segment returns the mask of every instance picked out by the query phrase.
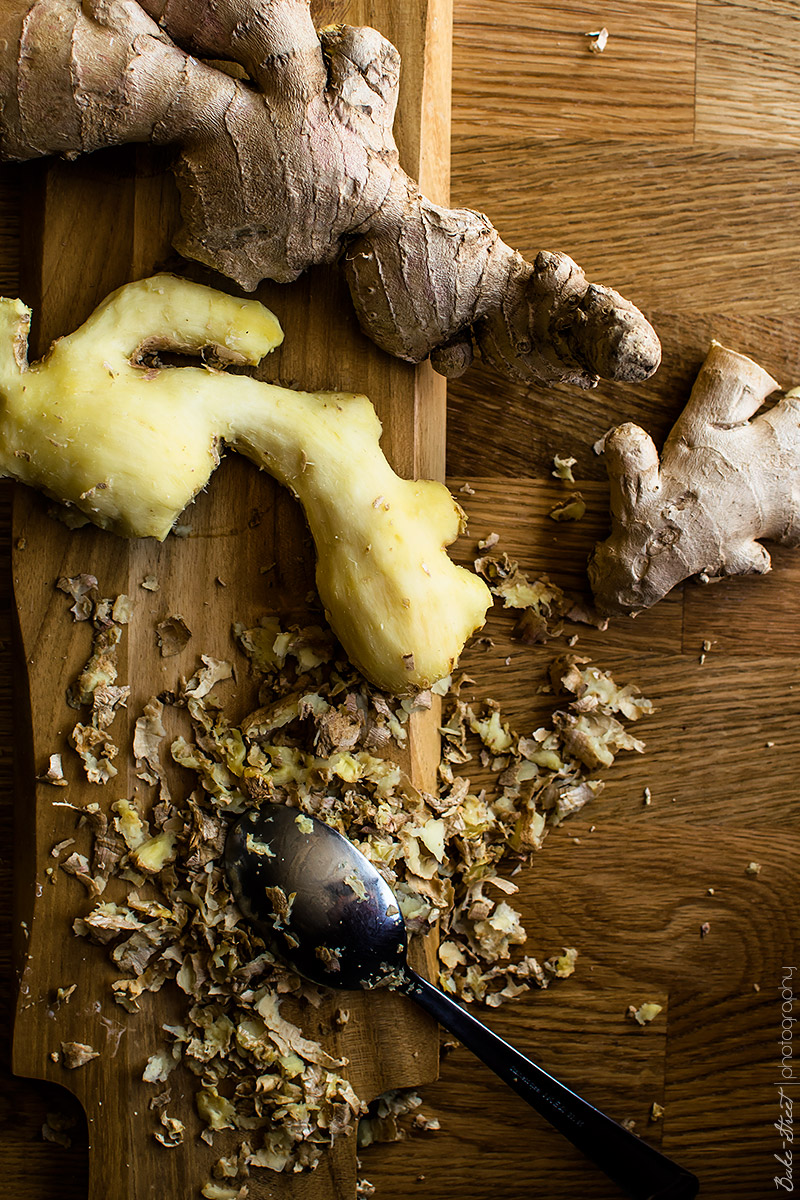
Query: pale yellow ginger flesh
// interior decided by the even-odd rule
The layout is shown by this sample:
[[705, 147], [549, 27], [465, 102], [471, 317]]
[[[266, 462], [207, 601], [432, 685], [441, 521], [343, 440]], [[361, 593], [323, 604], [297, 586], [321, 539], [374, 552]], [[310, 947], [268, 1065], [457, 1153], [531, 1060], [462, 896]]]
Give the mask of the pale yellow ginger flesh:
[[256, 301], [244, 301], [167, 274], [119, 288], [76, 332], [58, 341], [43, 361], [28, 365], [26, 345], [31, 313], [20, 301], [0, 299], [0, 471], [79, 509], [96, 524], [124, 536], [165, 538], [186, 506], [206, 484], [226, 447], [238, 450], [293, 491], [304, 509], [317, 550], [317, 585], [329, 622], [352, 662], [377, 686], [397, 694], [427, 687], [450, 672], [470, 634], [482, 625], [491, 597], [482, 580], [451, 562], [445, 549], [462, 531], [463, 512], [442, 483], [400, 479], [379, 449], [381, 424], [368, 398], [350, 393], [306, 394], [205, 367], [145, 367], [137, 364], [143, 353], [154, 349], [197, 353], [210, 348], [217, 360], [254, 365], [283, 339], [277, 319]]

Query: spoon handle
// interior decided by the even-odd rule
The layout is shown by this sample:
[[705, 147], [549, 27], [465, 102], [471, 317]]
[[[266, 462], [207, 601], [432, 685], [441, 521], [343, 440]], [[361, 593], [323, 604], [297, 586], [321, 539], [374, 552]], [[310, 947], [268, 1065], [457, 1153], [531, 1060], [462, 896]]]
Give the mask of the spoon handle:
[[402, 990], [428, 1012], [600, 1168], [633, 1200], [690, 1200], [697, 1195], [699, 1184], [695, 1177], [573, 1092], [502, 1039], [445, 994], [408, 967]]

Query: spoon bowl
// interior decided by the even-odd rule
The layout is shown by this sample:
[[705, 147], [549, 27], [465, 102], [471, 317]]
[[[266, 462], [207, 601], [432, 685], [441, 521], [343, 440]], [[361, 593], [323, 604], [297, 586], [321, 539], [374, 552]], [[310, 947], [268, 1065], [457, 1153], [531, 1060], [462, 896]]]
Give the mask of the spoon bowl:
[[225, 857], [227, 876], [237, 904], [245, 917], [261, 927], [300, 974], [318, 985], [350, 990], [369, 989], [397, 980], [406, 962], [407, 937], [402, 915], [392, 890], [368, 860], [335, 829], [288, 806], [271, 805], [246, 813], [232, 828], [226, 840]]
[[323, 822], [284, 805], [266, 805], [243, 815], [231, 828], [225, 846], [225, 864], [229, 884], [242, 914], [256, 925], [299, 973], [318, 985], [349, 989], [391, 986], [421, 1005], [611, 1178], [631, 1200], [692, 1200], [700, 1187], [695, 1177], [586, 1101], [493, 1032], [408, 966], [406, 931], [397, 899], [371, 862], [351, 842]]

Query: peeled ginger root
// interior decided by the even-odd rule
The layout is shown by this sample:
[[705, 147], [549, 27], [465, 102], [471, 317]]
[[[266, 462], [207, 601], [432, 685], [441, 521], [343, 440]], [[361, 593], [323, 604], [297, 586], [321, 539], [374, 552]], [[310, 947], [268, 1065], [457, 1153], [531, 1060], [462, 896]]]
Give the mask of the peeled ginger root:
[[398, 695], [426, 687], [450, 673], [469, 635], [481, 626], [492, 598], [480, 578], [451, 562], [445, 551], [462, 530], [463, 512], [442, 483], [400, 479], [379, 449], [380, 421], [367, 397], [348, 393], [307, 394], [201, 367], [142, 367], [141, 355], [154, 349], [194, 353], [209, 349], [218, 362], [254, 365], [283, 340], [278, 320], [264, 307], [167, 274], [120, 287], [74, 333], [59, 340], [40, 363], [26, 361], [30, 311], [19, 301], [0, 298], [0, 471], [82, 511], [93, 523], [123, 536], [165, 538], [185, 507], [207, 483], [226, 447], [238, 450], [289, 488], [302, 504], [317, 549], [317, 585], [330, 624], [352, 662], [377, 686]]

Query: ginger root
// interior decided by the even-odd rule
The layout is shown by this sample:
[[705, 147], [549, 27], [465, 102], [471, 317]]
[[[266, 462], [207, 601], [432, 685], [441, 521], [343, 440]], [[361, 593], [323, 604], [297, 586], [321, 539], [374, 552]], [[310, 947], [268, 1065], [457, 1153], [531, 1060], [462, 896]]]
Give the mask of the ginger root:
[[341, 261], [362, 329], [383, 350], [414, 363], [429, 357], [439, 372], [454, 377], [468, 368], [475, 344], [499, 372], [521, 381], [594, 387], [598, 378], [641, 381], [658, 367], [661, 345], [638, 309], [611, 289], [590, 283], [570, 257], [542, 251], [531, 265], [504, 243], [485, 215], [466, 209], [450, 210], [431, 203], [401, 168], [392, 132], [401, 60], [395, 48], [375, 30], [338, 25], [316, 32], [305, 0], [35, 0], [22, 20], [0, 14], [0, 156], [18, 161], [56, 153], [71, 157], [121, 143], [146, 142], [175, 147], [174, 170], [181, 193], [183, 223], [176, 248], [252, 291], [262, 279], [290, 282], [313, 264]]
[[96, 524], [127, 537], [166, 537], [181, 512], [207, 482], [226, 446], [239, 451], [291, 489], [303, 506], [317, 550], [317, 586], [330, 623], [351, 660], [375, 685], [397, 694], [427, 687], [450, 672], [470, 634], [482, 624], [492, 596], [479, 578], [452, 563], [444, 550], [461, 532], [463, 512], [442, 483], [400, 479], [379, 448], [380, 422], [367, 397], [345, 393], [309, 394], [202, 367], [151, 367], [136, 365], [144, 351], [159, 349], [198, 353], [210, 347], [217, 361], [254, 364], [283, 339], [277, 319], [256, 301], [240, 300], [176, 277], [163, 275], [127, 285], [111, 295], [76, 332], [57, 341], [41, 363], [26, 362], [30, 311], [20, 301], [0, 299], [0, 471], [78, 508]]
[[714, 342], [692, 389], [689, 402], [665, 443], [660, 460], [650, 435], [634, 424], [624, 424], [608, 434], [604, 445], [611, 488], [612, 534], [594, 549], [589, 565], [589, 577], [597, 608], [606, 615], [634, 614], [655, 604], [680, 582], [696, 575], [704, 582], [723, 576], [769, 572], [771, 559], [759, 538], [794, 546], [800, 543], [800, 388], [789, 392], [769, 409], [750, 420], [779, 384], [755, 362]]

